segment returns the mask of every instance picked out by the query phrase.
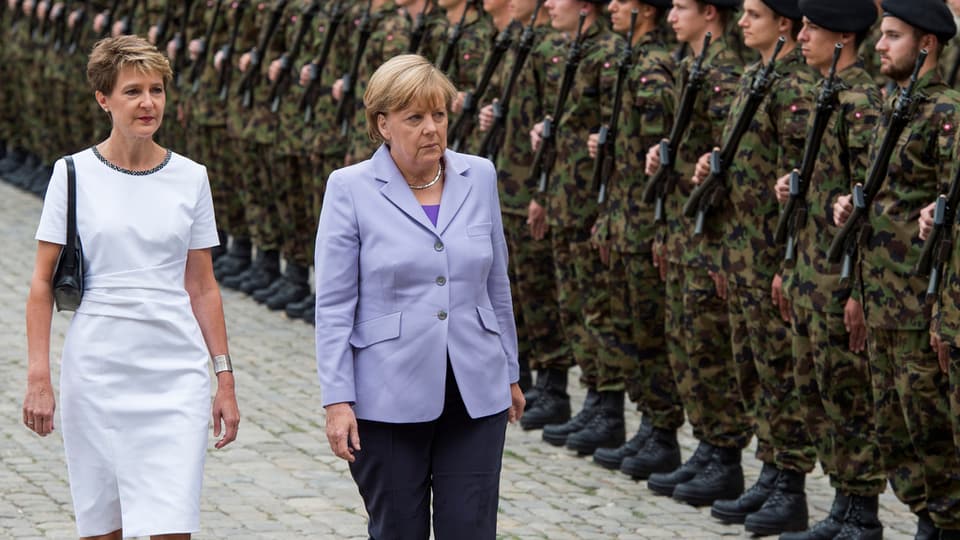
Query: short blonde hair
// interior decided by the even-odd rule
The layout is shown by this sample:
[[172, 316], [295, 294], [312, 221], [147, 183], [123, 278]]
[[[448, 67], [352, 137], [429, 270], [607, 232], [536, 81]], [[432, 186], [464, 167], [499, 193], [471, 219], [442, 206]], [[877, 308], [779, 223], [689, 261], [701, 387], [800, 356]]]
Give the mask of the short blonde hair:
[[160, 53], [156, 47], [141, 37], [128, 35], [102, 39], [95, 44], [87, 65], [87, 79], [93, 90], [98, 91], [106, 95], [110, 95], [117, 81], [119, 73], [128, 66], [132, 66], [141, 74], [158, 74], [163, 78], [165, 85], [170, 83], [173, 74], [168, 58]]
[[385, 142], [378, 127], [378, 116], [403, 109], [414, 103], [430, 103], [443, 102], [449, 110], [457, 95], [457, 90], [448, 77], [422, 56], [414, 54], [404, 54], [393, 57], [378, 68], [371, 77], [363, 98], [367, 123], [366, 127], [368, 136], [375, 142], [380, 143]]

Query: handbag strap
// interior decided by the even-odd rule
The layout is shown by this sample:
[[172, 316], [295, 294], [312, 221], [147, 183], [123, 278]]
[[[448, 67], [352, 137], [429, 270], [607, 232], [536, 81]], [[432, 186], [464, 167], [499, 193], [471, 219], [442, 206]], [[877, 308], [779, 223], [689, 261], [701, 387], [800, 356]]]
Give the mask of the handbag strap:
[[77, 198], [76, 171], [74, 161], [71, 155], [64, 158], [66, 164], [68, 181], [67, 192], [67, 220], [66, 243], [64, 250], [65, 256], [65, 263], [69, 264], [75, 264], [75, 259], [77, 244], [77, 218], [76, 214]]

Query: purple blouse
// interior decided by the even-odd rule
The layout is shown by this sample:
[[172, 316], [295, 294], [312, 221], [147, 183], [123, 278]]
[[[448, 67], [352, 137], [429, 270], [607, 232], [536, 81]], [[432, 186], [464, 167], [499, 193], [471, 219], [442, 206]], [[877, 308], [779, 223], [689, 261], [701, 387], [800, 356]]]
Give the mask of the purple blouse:
[[434, 205], [421, 205], [430, 220], [436, 227], [437, 224], [438, 216], [439, 212], [440, 204]]

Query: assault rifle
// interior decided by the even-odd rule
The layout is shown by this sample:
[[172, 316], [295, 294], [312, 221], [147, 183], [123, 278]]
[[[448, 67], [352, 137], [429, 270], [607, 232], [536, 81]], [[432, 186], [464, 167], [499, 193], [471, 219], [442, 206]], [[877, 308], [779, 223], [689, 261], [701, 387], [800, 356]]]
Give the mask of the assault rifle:
[[481, 143], [480, 154], [492, 161], [496, 161], [499, 150], [503, 143], [503, 139], [506, 128], [506, 119], [514, 87], [532, 48], [535, 35], [534, 28], [543, 0], [538, 0], [528, 25], [524, 29], [517, 44], [514, 63], [506, 83], [501, 92], [500, 98], [492, 104], [494, 117], [493, 122]]
[[109, 37], [112, 33], [113, 22], [119, 9], [120, 9], [121, 0], [113, 0], [111, 6], [107, 12], [104, 20], [104, 24], [100, 34], [101, 38]]
[[843, 43], [836, 43], [831, 66], [817, 100], [813, 125], [808, 132], [800, 167], [791, 171], [789, 181], [790, 195], [778, 220], [775, 235], [775, 241], [778, 245], [786, 243], [784, 262], [790, 267], [795, 263], [797, 234], [805, 225], [807, 217], [807, 196], [823, 138], [830, 119], [838, 104], [838, 94], [841, 89], [837, 79], [837, 67], [843, 48]]
[[449, 147], [455, 151], [459, 151], [471, 135], [475, 127], [477, 119], [478, 102], [485, 93], [489, 84], [505, 53], [512, 45], [511, 29], [513, 25], [513, 21], [499, 34], [476, 87], [473, 91], [466, 93], [460, 114], [449, 132], [449, 137], [452, 142]]
[[42, 20], [39, 15], [39, 8], [40, 4], [47, 4], [49, 8], [51, 1], [49, 0], [34, 0], [34, 3], [30, 11], [29, 28], [29, 36], [32, 41], [37, 42], [41, 41], [43, 35], [47, 17], [45, 15]]
[[196, 94], [199, 90], [201, 82], [201, 77], [208, 60], [208, 53], [210, 46], [217, 24], [222, 7], [223, 0], [216, 0], [214, 6], [214, 11], [212, 17], [205, 34], [200, 44], [198, 54], [196, 60], [192, 63], [189, 79], [193, 94]]
[[271, 112], [276, 113], [279, 109], [283, 96], [290, 88], [293, 67], [295, 66], [301, 50], [306, 33], [312, 28], [312, 22], [320, 8], [318, 0], [313, 0], [304, 10], [294, 41], [290, 50], [282, 55], [280, 59], [281, 65], [279, 73], [271, 87], [269, 98]]
[[919, 53], [915, 67], [907, 86], [901, 90], [890, 118], [888, 127], [864, 184], [859, 183], [854, 186], [852, 196], [854, 209], [843, 227], [834, 239], [827, 254], [829, 261], [833, 263], [843, 260], [840, 277], [841, 283], [847, 282], [851, 276], [860, 245], [870, 233], [869, 210], [875, 198], [879, 193], [886, 179], [889, 163], [900, 136], [906, 127], [914, 110], [915, 100], [914, 91], [920, 70], [929, 52], [924, 48]]
[[184, 0], [183, 5], [183, 12], [179, 20], [180, 26], [179, 30], [174, 34], [174, 59], [173, 63], [174, 79], [174, 85], [178, 88], [183, 88], [183, 74], [185, 69], [185, 65], [187, 54], [187, 36], [189, 25], [189, 21], [194, 2], [194, 0]]
[[269, 46], [283, 16], [288, 0], [278, 0], [272, 11], [267, 25], [261, 33], [256, 47], [250, 51], [250, 62], [239, 87], [242, 98], [242, 106], [248, 109], [253, 106], [254, 91], [261, 78], [261, 66], [264, 58], [267, 54]]
[[132, 0], [129, 10], [121, 20], [121, 26], [120, 35], [133, 35], [135, 31], [136, 14], [137, 8], [140, 3], [140, 0]]
[[785, 38], [781, 36], [778, 40], [769, 62], [758, 71], [751, 83], [749, 95], [722, 150], [712, 152], [710, 158], [710, 172], [704, 182], [695, 188], [683, 209], [685, 217], [695, 218], [694, 236], [703, 235], [705, 216], [719, 205], [727, 190], [726, 183], [727, 172], [738, 150], [742, 137], [746, 134], [755, 115], [770, 89], [774, 81], [778, 76], [775, 71], [777, 58], [785, 43]]
[[88, 14], [91, 10], [91, 0], [84, 0], [81, 6], [75, 11], [77, 15], [70, 33], [67, 43], [67, 53], [71, 55], [75, 54], [79, 46], [79, 43], [83, 35], [87, 20]]
[[219, 91], [219, 100], [224, 103], [228, 99], [233, 70], [232, 59], [243, 18], [243, 15], [246, 9], [248, 0], [237, 0], [237, 6], [234, 11], [234, 18], [232, 27], [230, 33], [229, 41], [225, 46], [221, 48], [222, 58], [219, 73], [218, 87]]
[[462, 35], [466, 17], [470, 7], [470, 3], [468, 2], [459, 20], [454, 26], [448, 37], [446, 47], [437, 66], [441, 72], [447, 74], [453, 59], [459, 41]]
[[410, 34], [410, 41], [407, 52], [413, 54], [418, 54], [426, 31], [426, 18], [428, 14], [432, 13], [435, 6], [435, 0], [429, 0], [425, 5], [423, 10], [416, 16], [415, 21]]
[[309, 64], [310, 79], [301, 97], [300, 104], [300, 109], [304, 114], [304, 122], [308, 125], [312, 123], [315, 105], [319, 97], [322, 75], [336, 36], [336, 32], [344, 17], [346, 11], [343, 5], [343, 0], [337, 0], [333, 5], [325, 31], [324, 39], [319, 56]]
[[937, 198], [934, 214], [934, 226], [924, 244], [914, 272], [922, 276], [929, 276], [926, 297], [927, 302], [931, 304], [938, 298], [941, 282], [946, 264], [951, 256], [953, 248], [953, 230], [957, 220], [957, 209], [960, 204], [960, 167], [952, 180], [947, 195], [941, 195]]
[[529, 179], [536, 179], [538, 184], [538, 193], [545, 193], [549, 187], [549, 183], [556, 157], [556, 129], [554, 122], [559, 123], [565, 109], [565, 103], [572, 86], [574, 77], [581, 59], [583, 35], [583, 26], [587, 12], [581, 11], [579, 15], [578, 29], [567, 55], [564, 73], [552, 117], [548, 116], [544, 119], [540, 145], [535, 155]]
[[67, 32], [67, 21], [70, 11], [70, 2], [66, 0], [61, 5], [59, 10], [53, 9], [50, 15], [53, 26], [53, 36], [52, 47], [55, 52], [59, 52], [66, 46]]
[[369, 38], [373, 31], [375, 20], [372, 11], [372, 0], [369, 0], [362, 14], [359, 29], [357, 48], [351, 66], [350, 72], [343, 77], [342, 88], [342, 96], [337, 109], [336, 123], [340, 126], [341, 135], [346, 137], [356, 109], [356, 89], [359, 70]]
[[665, 199], [673, 190], [672, 176], [675, 169], [677, 151], [692, 118], [693, 108], [697, 97], [703, 85], [706, 73], [703, 69], [703, 63], [713, 36], [709, 31], [705, 36], [701, 52], [694, 61], [683, 88], [679, 107], [675, 115], [669, 138], [660, 141], [659, 148], [660, 164], [654, 175], [648, 181], [643, 192], [643, 201], [647, 204], [654, 204], [654, 222], [660, 224], [665, 223]]
[[628, 74], [633, 64], [633, 41], [638, 10], [633, 8], [630, 17], [630, 26], [627, 34], [626, 43], [620, 59], [615, 87], [613, 106], [610, 120], [599, 128], [597, 154], [594, 164], [592, 179], [593, 188], [598, 192], [598, 204], [604, 203], [607, 190], [607, 183], [613, 174], [613, 167], [615, 159], [615, 143], [618, 131], [619, 118], [622, 107], [623, 92]]
[[163, 49], [165, 48], [168, 41], [167, 36], [173, 21], [173, 12], [174, 2], [169, 0], [164, 2], [164, 11], [162, 16], [156, 26], [156, 39], [155, 44], [158, 48]]

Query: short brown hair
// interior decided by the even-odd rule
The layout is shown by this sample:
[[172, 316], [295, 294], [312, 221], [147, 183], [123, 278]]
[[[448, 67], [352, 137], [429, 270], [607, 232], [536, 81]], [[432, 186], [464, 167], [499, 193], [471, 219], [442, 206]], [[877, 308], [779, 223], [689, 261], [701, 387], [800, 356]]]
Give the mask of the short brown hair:
[[116, 83], [120, 71], [128, 66], [132, 66], [140, 73], [159, 74], [167, 85], [172, 79], [172, 71], [169, 60], [153, 45], [144, 39], [137, 36], [126, 35], [102, 39], [95, 44], [87, 65], [87, 79], [93, 90], [98, 91], [106, 95], [110, 95]]
[[433, 102], [442, 101], [449, 110], [457, 95], [457, 90], [448, 77], [421, 55], [404, 54], [393, 57], [378, 68], [370, 78], [363, 99], [366, 110], [367, 133], [371, 140], [379, 143], [384, 141], [378, 126], [378, 116], [406, 108], [415, 102]]

